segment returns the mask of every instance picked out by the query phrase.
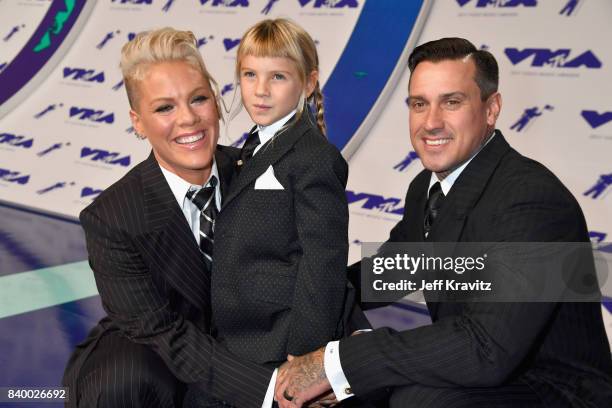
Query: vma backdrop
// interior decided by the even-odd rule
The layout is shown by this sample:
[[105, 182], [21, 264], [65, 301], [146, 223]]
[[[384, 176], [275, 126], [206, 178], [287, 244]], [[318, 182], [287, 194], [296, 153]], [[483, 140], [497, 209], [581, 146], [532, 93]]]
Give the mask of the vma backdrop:
[[[329, 136], [351, 163], [347, 192], [350, 208], [351, 262], [359, 257], [361, 242], [386, 240], [389, 230], [401, 217], [406, 187], [422, 167], [410, 143], [408, 131], [407, 91], [408, 77], [407, 56], [416, 45], [439, 37], [460, 36], [493, 53], [499, 61], [503, 109], [498, 125], [515, 149], [547, 165], [571, 190], [584, 210], [593, 243], [605, 259], [610, 259], [612, 248], [608, 243], [612, 232], [612, 52], [608, 39], [612, 37], [612, 0], [127, 0], [0, 0], [0, 201], [74, 219], [101, 192], [149, 154], [149, 144], [136, 138], [128, 116], [128, 104], [118, 65], [121, 46], [140, 31], [165, 26], [193, 31], [209, 69], [217, 81], [227, 109], [235, 107], [239, 97], [234, 78], [235, 51], [244, 30], [262, 18], [290, 17], [306, 28], [316, 41], [321, 61], [321, 73]], [[251, 123], [244, 111], [223, 129], [220, 143], [240, 146]], [[604, 301], [602, 308], [608, 329], [612, 334], [612, 302]], [[612, 296], [612, 279], [605, 278], [604, 293]]]

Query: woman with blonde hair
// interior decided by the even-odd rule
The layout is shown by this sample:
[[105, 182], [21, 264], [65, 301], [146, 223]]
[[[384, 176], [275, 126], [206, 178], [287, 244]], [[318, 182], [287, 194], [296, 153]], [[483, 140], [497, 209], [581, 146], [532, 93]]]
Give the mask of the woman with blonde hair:
[[165, 28], [139, 34], [122, 48], [121, 65], [130, 106], [130, 117], [138, 136], [151, 144], [151, 155], [105, 191], [79, 215], [86, 237], [90, 262], [106, 315], [76, 349], [67, 365], [63, 383], [70, 388], [70, 407], [182, 407], [185, 389], [242, 407], [260, 407], [274, 369], [238, 359], [214, 339], [214, 327], [211, 321], [211, 260], [215, 221], [232, 175], [237, 157], [233, 149], [217, 146], [220, 113], [216, 85], [206, 68], [191, 32]]

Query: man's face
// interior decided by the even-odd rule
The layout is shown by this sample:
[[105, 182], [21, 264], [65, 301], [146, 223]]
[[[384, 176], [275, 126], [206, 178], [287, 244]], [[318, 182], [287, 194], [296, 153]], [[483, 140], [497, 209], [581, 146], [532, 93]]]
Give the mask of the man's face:
[[137, 109], [130, 112], [135, 129], [141, 134], [147, 137], [152, 146], [156, 159], [161, 166], [193, 184], [203, 184], [210, 172], [219, 133], [219, 118], [215, 98], [209, 83], [201, 72], [188, 63], [183, 61], [156, 63], [149, 68], [144, 79], [138, 85]]
[[479, 87], [474, 80], [476, 68], [471, 58], [459, 60], [447, 60], [436, 62], [425, 61], [418, 64], [411, 76], [409, 88], [409, 112], [411, 142], [425, 168], [436, 173], [441, 179], [469, 159], [480, 148], [494, 128], [501, 106], [501, 99], [498, 93], [490, 96], [486, 101], [482, 101]]

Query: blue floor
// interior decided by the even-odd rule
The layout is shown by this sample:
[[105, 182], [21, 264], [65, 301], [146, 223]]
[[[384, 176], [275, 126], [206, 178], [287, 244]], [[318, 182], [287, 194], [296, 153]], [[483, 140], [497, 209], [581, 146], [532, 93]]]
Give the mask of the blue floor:
[[[38, 271], [54, 266], [60, 273], [53, 275], [55, 280], [42, 282], [49, 289], [63, 285], [61, 279], [61, 266], [88, 259], [82, 230], [77, 221], [42, 215], [0, 203], [0, 291], [7, 290], [7, 282], [31, 275], [22, 285], [17, 285], [19, 292], [3, 293], [0, 302], [0, 314], [6, 317], [0, 318], [0, 387], [32, 387], [59, 386], [66, 361], [75, 345], [82, 340], [103, 314], [99, 296], [92, 296], [67, 303], [57, 304], [31, 311], [31, 305], [47, 305], [55, 302], [40, 294], [40, 290], [28, 290], [27, 284], [39, 275]], [[1, 407], [35, 407], [38, 403], [0, 403]], [[84, 279], [94, 281], [90, 271], [83, 269]], [[63, 404], [43, 403], [44, 407], [61, 407]], [[80, 297], [76, 290], [72, 297]], [[11, 304], [7, 304], [7, 298], [13, 299]]]

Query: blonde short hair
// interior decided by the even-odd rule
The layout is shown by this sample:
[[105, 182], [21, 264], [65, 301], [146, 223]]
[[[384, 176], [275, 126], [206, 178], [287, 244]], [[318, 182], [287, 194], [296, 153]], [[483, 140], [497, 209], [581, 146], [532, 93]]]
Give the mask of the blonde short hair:
[[[295, 62], [302, 84], [306, 84], [308, 75], [313, 71], [319, 71], [319, 61], [315, 43], [311, 37], [302, 27], [290, 20], [282, 18], [276, 19], [267, 19], [259, 22], [250, 28], [243, 36], [237, 51], [236, 72], [236, 77], [239, 82], [242, 59], [247, 56], [262, 57], [276, 57], [287, 58]], [[324, 135], [326, 129], [324, 118], [323, 98], [318, 80], [309, 101], [315, 105], [317, 125]], [[298, 107], [298, 118], [302, 113], [305, 103], [301, 103]]]
[[220, 116], [218, 85], [207, 69], [197, 46], [197, 41], [192, 31], [183, 31], [167, 27], [140, 33], [122, 47], [120, 67], [122, 72], [128, 98], [131, 108], [135, 108], [138, 95], [136, 83], [144, 79], [149, 67], [156, 63], [172, 61], [185, 61], [199, 71], [209, 83], [216, 99], [218, 111]]

